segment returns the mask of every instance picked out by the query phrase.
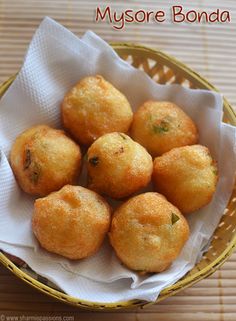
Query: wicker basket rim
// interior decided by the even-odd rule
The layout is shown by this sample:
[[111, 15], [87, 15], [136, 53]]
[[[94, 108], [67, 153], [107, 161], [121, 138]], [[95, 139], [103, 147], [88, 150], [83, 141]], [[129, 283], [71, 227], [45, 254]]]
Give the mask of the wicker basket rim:
[[[140, 300], [135, 300], [121, 301], [113, 303], [92, 302], [74, 297], [54, 289], [49, 286], [42, 283], [29, 275], [16, 266], [13, 262], [0, 252], [0, 262], [22, 280], [42, 292], [63, 302], [87, 309], [95, 309], [100, 310], [105, 308], [109, 309], [126, 308], [130, 308], [141, 305], [146, 306], [154, 303]], [[226, 249], [216, 259], [203, 269], [191, 276], [185, 277], [174, 284], [164, 289], [157, 301], [158, 302], [188, 286], [193, 284], [210, 275], [211, 274], [224, 263], [231, 254], [236, 246], [236, 231], [235, 231], [231, 240]], [[180, 68], [197, 80], [202, 84], [203, 88], [214, 91], [219, 92], [215, 87], [204, 78], [183, 63], [179, 61], [174, 57], [161, 51], [137, 44], [133, 43], [112, 42], [111, 45], [115, 50], [125, 48], [129, 50], [137, 50], [153, 54], [153, 55], [162, 57], [173, 65]], [[230, 118], [231, 124], [236, 125], [236, 113], [228, 102], [224, 96], [223, 99], [225, 112], [226, 110]], [[16, 77], [16, 74], [0, 85], [0, 89], [3, 93], [9, 87]]]

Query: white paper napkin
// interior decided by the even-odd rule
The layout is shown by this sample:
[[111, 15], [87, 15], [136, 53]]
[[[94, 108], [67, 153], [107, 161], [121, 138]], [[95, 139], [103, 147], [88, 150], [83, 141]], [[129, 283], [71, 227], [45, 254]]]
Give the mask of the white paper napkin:
[[[22, 258], [36, 272], [52, 281], [68, 294], [85, 300], [103, 302], [115, 302], [131, 299], [141, 299], [152, 301], [156, 299], [163, 288], [174, 283], [192, 268], [201, 255], [218, 223], [227, 204], [234, 184], [234, 174], [236, 167], [235, 128], [222, 123], [222, 100], [219, 94], [202, 90], [190, 90], [177, 85], [162, 86], [155, 83], [143, 72], [132, 67], [118, 57], [111, 47], [90, 30], [80, 39], [63, 27], [49, 18], [45, 18], [36, 32], [29, 47], [23, 66], [14, 82], [0, 101], [0, 142], [1, 150], [0, 173], [0, 249]], [[152, 99], [173, 101], [182, 107], [197, 124], [200, 134], [200, 143], [209, 147], [213, 156], [218, 162], [220, 177], [215, 195], [211, 203], [200, 211], [188, 216], [191, 230], [191, 236], [179, 257], [167, 271], [149, 276], [140, 276], [122, 266], [114, 254], [107, 239], [99, 252], [91, 258], [75, 262], [47, 252], [40, 248], [31, 231], [31, 218], [34, 199], [21, 191], [16, 182], [7, 159], [13, 142], [17, 135], [30, 126], [43, 123], [56, 127], [60, 127], [60, 105], [64, 95], [75, 83], [85, 76], [100, 74], [125, 94], [134, 110], [146, 100]]]

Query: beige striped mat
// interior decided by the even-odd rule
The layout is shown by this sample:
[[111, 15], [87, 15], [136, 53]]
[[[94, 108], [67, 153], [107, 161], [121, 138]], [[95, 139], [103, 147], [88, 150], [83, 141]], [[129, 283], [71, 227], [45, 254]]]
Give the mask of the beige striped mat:
[[[36, 28], [44, 16], [50, 16], [63, 24], [78, 35], [82, 35], [87, 29], [91, 29], [107, 41], [132, 42], [139, 43], [160, 49], [176, 57], [200, 73], [216, 86], [228, 98], [232, 105], [236, 106], [236, 0], [200, 0], [196, 1], [182, 0], [181, 4], [185, 13], [189, 10], [205, 10], [211, 12], [217, 9], [230, 11], [231, 22], [210, 24], [202, 23], [185, 23], [173, 24], [170, 20], [170, 9], [178, 2], [169, 0], [162, 1], [150, 0], [142, 1], [129, 0], [125, 1], [63, 0], [0, 0], [0, 83], [18, 71], [28, 44]], [[41, 294], [30, 288], [8, 272], [4, 267], [0, 266], [0, 321], [7, 321], [6, 316], [19, 316], [15, 321], [25, 321], [24, 316], [36, 315], [47, 316], [71, 316], [76, 320], [130, 320], [193, 321], [236, 321], [236, 255], [235, 253], [227, 263], [215, 274], [192, 287], [183, 291], [174, 297], [167, 299], [159, 304], [142, 310], [112, 313], [102, 313], [78, 312], [75, 308], [59, 303], [48, 297]], [[95, 11], [97, 7], [104, 8], [109, 4], [112, 11], [122, 12], [126, 9], [153, 11], [162, 10], [166, 12], [167, 20], [162, 23], [151, 23], [127, 24], [123, 30], [115, 30], [109, 22], [95, 22]]]

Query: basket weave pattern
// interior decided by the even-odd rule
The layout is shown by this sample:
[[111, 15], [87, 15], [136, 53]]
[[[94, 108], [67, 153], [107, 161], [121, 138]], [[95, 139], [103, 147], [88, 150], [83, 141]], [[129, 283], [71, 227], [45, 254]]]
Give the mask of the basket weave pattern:
[[[126, 44], [118, 44], [116, 43], [111, 45], [121, 57], [135, 67], [141, 69], [157, 82], [161, 84], [180, 84], [189, 88], [198, 88], [212, 90], [216, 90], [210, 83], [187, 67], [173, 58], [160, 52], [141, 46]], [[173, 285], [162, 291], [157, 302], [166, 298], [210, 275], [229, 257], [236, 245], [236, 188], [234, 188], [231, 198], [217, 229], [215, 230], [210, 247], [198, 264], [180, 280]], [[114, 304], [108, 304], [94, 303], [74, 298], [62, 292], [53, 284], [46, 279], [38, 275], [29, 268], [26, 264], [18, 266], [11, 261], [7, 256], [0, 252], [0, 261], [9, 269], [20, 278], [39, 290], [61, 301], [80, 307], [88, 309], [116, 309], [149, 305], [150, 303], [138, 300], [127, 301]], [[232, 108], [224, 98], [224, 121], [236, 126], [236, 116]], [[15, 78], [16, 77], [12, 77], [0, 86], [0, 98]]]

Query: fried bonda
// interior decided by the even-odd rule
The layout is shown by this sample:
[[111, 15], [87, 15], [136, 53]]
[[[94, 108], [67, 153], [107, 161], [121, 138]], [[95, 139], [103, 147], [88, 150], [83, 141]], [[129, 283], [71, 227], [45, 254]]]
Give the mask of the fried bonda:
[[107, 133], [118, 131], [121, 132], [127, 132], [131, 124], [133, 117], [133, 113], [130, 104], [124, 95], [110, 83], [101, 76], [97, 75], [98, 76], [91, 76], [81, 79], [65, 96], [62, 105], [62, 118], [64, 126], [77, 141], [88, 146], [99, 137]]
[[153, 165], [152, 159], [144, 147], [134, 141], [128, 136], [122, 133], [116, 133], [118, 132], [104, 135], [96, 140], [89, 148], [87, 154], [88, 184], [89, 188], [99, 193], [104, 194], [113, 198], [118, 199], [126, 197], [144, 187], [150, 182], [152, 173]]
[[11, 150], [10, 157], [11, 166], [19, 184], [24, 191], [32, 195], [39, 196], [44, 196], [54, 191], [58, 190], [63, 186], [67, 184], [74, 184], [80, 172], [81, 164], [81, 156], [80, 147], [73, 141], [65, 135], [64, 131], [55, 129], [45, 125], [38, 125], [26, 130], [16, 138]]
[[109, 206], [103, 198], [96, 193], [80, 186], [65, 185], [62, 189], [47, 196], [36, 200], [35, 202], [32, 223], [33, 232], [43, 248], [51, 252], [61, 255], [70, 259], [81, 259], [92, 255], [99, 249], [109, 228], [111, 211]]
[[154, 160], [153, 179], [156, 191], [161, 193], [166, 196], [169, 201], [179, 208], [183, 214], [187, 214], [197, 210], [206, 205], [210, 202], [216, 189], [216, 186], [218, 178], [218, 173], [216, 163], [213, 159], [208, 148], [201, 145], [193, 145], [173, 149]]
[[161, 272], [167, 269], [177, 257], [189, 236], [189, 227], [187, 221], [176, 207], [167, 201], [165, 197], [157, 193], [149, 192], [133, 197], [119, 207], [115, 212], [112, 219], [111, 228], [109, 235], [110, 241], [118, 257], [129, 268], [137, 271], [148, 272]]
[[131, 129], [131, 134], [132, 138], [146, 148], [153, 157], [159, 156], [173, 148], [188, 145], [196, 144], [198, 140], [198, 132], [196, 126], [190, 117], [180, 108], [175, 104], [171, 102], [159, 101], [147, 101], [140, 107], [134, 115], [134, 117]]

